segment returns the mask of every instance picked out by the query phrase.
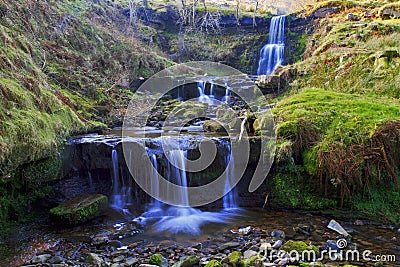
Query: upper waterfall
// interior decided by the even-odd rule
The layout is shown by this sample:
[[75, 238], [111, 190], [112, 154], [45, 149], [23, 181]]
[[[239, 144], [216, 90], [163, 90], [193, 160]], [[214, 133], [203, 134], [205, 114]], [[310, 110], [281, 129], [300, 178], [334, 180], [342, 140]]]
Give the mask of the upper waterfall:
[[285, 16], [276, 16], [272, 18], [270, 27], [269, 32], [269, 39], [267, 44], [263, 46], [260, 52], [259, 64], [257, 71], [257, 75], [268, 75], [272, 73], [276, 67], [283, 64], [284, 60], [284, 46], [285, 46], [284, 42], [285, 20]]

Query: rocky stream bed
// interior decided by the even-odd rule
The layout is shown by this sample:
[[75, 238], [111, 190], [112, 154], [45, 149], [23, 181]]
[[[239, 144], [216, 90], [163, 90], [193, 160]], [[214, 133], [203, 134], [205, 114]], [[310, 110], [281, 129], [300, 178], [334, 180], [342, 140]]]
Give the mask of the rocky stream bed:
[[[48, 222], [27, 226], [16, 232], [14, 238], [10, 239], [10, 246], [14, 246], [16, 256], [1, 266], [52, 266], [56, 267], [67, 266], [139, 266], [143, 267], [158, 266], [174, 266], [178, 267], [201, 266], [212, 267], [221, 266], [345, 266], [400, 266], [400, 251], [399, 247], [400, 229], [394, 226], [371, 222], [364, 218], [359, 219], [351, 214], [339, 214], [315, 212], [271, 211], [257, 209], [226, 212], [215, 212], [215, 216], [224, 216], [229, 219], [224, 223], [203, 224], [201, 235], [193, 235], [182, 233], [174, 234], [156, 231], [150, 222], [143, 226], [132, 220], [132, 216], [109, 209], [105, 214], [84, 225], [69, 228], [59, 227]], [[350, 235], [346, 237], [328, 228], [328, 224], [333, 218], [341, 224]], [[317, 258], [312, 261], [299, 261], [303, 251], [315, 251]], [[360, 259], [346, 258], [346, 251], [358, 251]], [[319, 259], [324, 250], [337, 252]], [[364, 258], [367, 250], [371, 251], [368, 255], [369, 261]], [[297, 260], [293, 250], [300, 254]], [[344, 257], [340, 261], [340, 254]]]

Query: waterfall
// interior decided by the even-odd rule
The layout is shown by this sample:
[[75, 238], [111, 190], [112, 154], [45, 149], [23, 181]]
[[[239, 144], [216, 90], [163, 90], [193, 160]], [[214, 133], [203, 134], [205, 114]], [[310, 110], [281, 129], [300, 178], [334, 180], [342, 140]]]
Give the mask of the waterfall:
[[169, 162], [168, 167], [168, 177], [165, 177], [170, 181], [175, 180], [176, 184], [181, 186], [180, 193], [171, 197], [177, 198], [177, 199], [182, 206], [189, 206], [189, 200], [187, 186], [187, 181], [185, 164], [187, 151], [179, 150], [169, 150], [170, 158], [171, 162]]
[[259, 64], [257, 71], [257, 75], [268, 75], [272, 73], [277, 66], [283, 65], [284, 61], [284, 36], [285, 16], [276, 16], [272, 18], [270, 27], [269, 32], [269, 39], [267, 44], [263, 46], [260, 52]]
[[226, 180], [224, 190], [223, 205], [224, 209], [233, 209], [238, 208], [237, 203], [238, 196], [237, 189], [236, 187], [233, 187], [234, 175], [234, 159], [230, 144], [227, 144], [226, 147], [227, 147], [227, 151], [225, 157], [224, 156], [225, 162], [226, 170]]
[[118, 154], [116, 149], [112, 149], [112, 167], [113, 173], [112, 188], [111, 201], [110, 206], [115, 209], [123, 211], [125, 213], [129, 213], [127, 206], [131, 204], [132, 196], [131, 197], [132, 191], [132, 179], [125, 179], [122, 177], [120, 177]]
[[[159, 183], [158, 179], [155, 178], [158, 177], [158, 166], [157, 159], [155, 154], [153, 154], [150, 158], [152, 165], [152, 167], [150, 171], [150, 175], [149, 178], [151, 185], [150, 184], [152, 195], [155, 196], [159, 196], [160, 192]], [[155, 199], [153, 199], [153, 208], [158, 209], [162, 208], [161, 207], [161, 204], [159, 200]]]
[[207, 95], [205, 91], [206, 87], [206, 82], [204, 81], [199, 81], [198, 83], [197, 81], [197, 86], [199, 94], [199, 100], [200, 102], [204, 102], [211, 105], [212, 103], [213, 105], [213, 100], [214, 96], [211, 92], [211, 90], [213, 90], [213, 84], [211, 84], [212, 89], [210, 87], [210, 95]]
[[231, 94], [231, 92], [226, 81], [225, 80], [225, 85], [224, 83], [225, 89], [225, 94], [222, 98], [221, 100], [225, 102], [228, 102], [228, 99]]

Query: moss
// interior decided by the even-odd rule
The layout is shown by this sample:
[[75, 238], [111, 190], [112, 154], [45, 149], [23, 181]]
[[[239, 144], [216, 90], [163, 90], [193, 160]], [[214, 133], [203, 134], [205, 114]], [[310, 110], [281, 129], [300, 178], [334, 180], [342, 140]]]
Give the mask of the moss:
[[292, 251], [295, 251], [301, 254], [302, 253], [305, 251], [313, 251], [316, 253], [320, 252], [316, 246], [308, 245], [304, 242], [302, 241], [298, 241], [288, 240], [288, 241], [284, 243], [284, 244], [280, 249], [289, 253]]
[[204, 267], [221, 267], [222, 265], [222, 263], [214, 259], [210, 260]]
[[339, 93], [318, 89], [305, 89], [300, 93], [281, 101], [277, 106], [275, 112], [278, 117], [286, 119], [283, 122], [278, 124], [278, 135], [286, 138], [294, 132], [296, 119], [306, 119], [311, 121], [315, 125], [318, 132], [323, 134], [329, 140], [334, 141], [340, 141], [346, 144], [358, 143], [369, 138], [376, 126], [390, 120], [400, 120], [400, 101], [386, 98], [374, 98], [360, 95]]
[[230, 253], [227, 258], [228, 258], [228, 259], [230, 263], [235, 265], [239, 262], [242, 255], [241, 252], [237, 251], [234, 251]]
[[74, 225], [78, 224], [83, 223], [99, 215], [108, 205], [108, 198], [103, 195], [98, 194], [96, 195], [83, 195], [79, 197], [69, 200], [50, 210], [50, 214], [54, 220], [60, 223], [70, 225]]
[[277, 168], [277, 174], [270, 180], [270, 202], [272, 206], [308, 209], [316, 209], [331, 208], [337, 206], [337, 201], [320, 195], [319, 184], [309, 177], [309, 176], [304, 170], [302, 166], [296, 165], [291, 161]]
[[241, 260], [240, 265], [242, 267], [246, 267], [255, 266], [255, 262], [259, 259], [261, 259], [261, 257], [259, 255], [255, 255], [251, 257], [250, 258]]
[[151, 255], [150, 259], [149, 260], [149, 264], [160, 266], [162, 266], [163, 259], [164, 257], [160, 254], [159, 253]]
[[[361, 191], [354, 194], [351, 200], [350, 204], [353, 209], [359, 212], [362, 212], [373, 218], [386, 221], [392, 223], [400, 223], [400, 215], [398, 212], [398, 204], [400, 200], [400, 191], [398, 187], [395, 183], [391, 183], [387, 185], [376, 185], [368, 190]], [[400, 177], [400, 171], [397, 176]]]

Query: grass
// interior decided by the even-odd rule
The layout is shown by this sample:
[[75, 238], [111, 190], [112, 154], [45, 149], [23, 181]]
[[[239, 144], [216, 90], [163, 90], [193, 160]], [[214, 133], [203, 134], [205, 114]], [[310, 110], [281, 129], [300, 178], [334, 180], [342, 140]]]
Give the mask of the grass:
[[301, 165], [311, 178], [308, 183], [312, 185], [318, 184], [325, 196], [340, 200], [340, 204], [344, 205], [346, 200], [350, 199], [352, 194], [379, 184], [388, 184], [395, 180], [398, 170], [397, 154], [398, 140], [397, 124], [391, 121], [400, 121], [400, 100], [383, 97], [372, 97], [364, 95], [341, 93], [320, 89], [308, 88], [279, 102], [273, 111], [277, 118], [277, 135], [280, 140], [289, 140], [292, 144], [292, 148], [295, 164]]
[[[382, 97], [378, 98], [361, 95], [341, 93], [320, 89], [310, 88], [281, 101], [274, 110], [279, 121], [295, 121], [301, 119], [311, 121], [318, 133], [322, 135], [321, 139], [327, 139], [333, 141], [338, 141], [346, 144], [361, 143], [370, 138], [377, 126], [391, 120], [400, 120], [400, 102], [399, 100]], [[280, 131], [285, 130], [282, 127]], [[280, 133], [278, 127], [278, 135]]]

